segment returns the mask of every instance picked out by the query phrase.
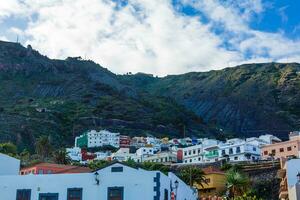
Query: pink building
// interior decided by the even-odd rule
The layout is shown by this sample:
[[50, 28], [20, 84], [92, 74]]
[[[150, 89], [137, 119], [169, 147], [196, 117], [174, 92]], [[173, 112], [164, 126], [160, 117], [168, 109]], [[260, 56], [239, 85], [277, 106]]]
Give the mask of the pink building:
[[289, 140], [287, 141], [277, 143], [269, 145], [266, 145], [261, 148], [261, 155], [264, 160], [273, 156], [275, 159], [282, 158], [292, 158], [294, 157], [299, 158], [300, 156], [300, 132], [298, 131], [294, 131], [289, 134]]

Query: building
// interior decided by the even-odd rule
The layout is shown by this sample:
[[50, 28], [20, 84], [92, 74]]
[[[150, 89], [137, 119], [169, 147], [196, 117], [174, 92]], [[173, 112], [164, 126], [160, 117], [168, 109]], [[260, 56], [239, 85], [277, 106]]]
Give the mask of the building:
[[56, 164], [50, 163], [39, 163], [28, 167], [22, 168], [20, 171], [20, 175], [25, 175], [32, 174], [36, 175], [47, 174], [59, 174], [63, 173], [67, 174], [72, 173], [83, 173], [90, 172], [92, 171], [88, 168], [86, 167], [67, 165]]
[[150, 147], [142, 147], [140, 148], [136, 151], [136, 155], [139, 157], [146, 157], [150, 156], [154, 154], [154, 148]]
[[182, 163], [203, 163], [204, 161], [204, 153], [203, 146], [202, 144], [198, 144], [200, 145], [191, 146], [184, 148], [180, 149], [177, 151], [178, 159], [182, 161]]
[[219, 156], [218, 152], [220, 141], [213, 139], [209, 139], [205, 138], [203, 139], [199, 139], [198, 142], [200, 144], [179, 149], [177, 153], [179, 161], [180, 160], [182, 160], [182, 163], [190, 164], [205, 163], [209, 163], [218, 161]]
[[177, 161], [177, 154], [169, 151], [167, 152], [159, 152], [150, 156], [144, 157], [140, 160], [137, 160], [137, 162], [148, 162], [165, 163], [165, 164], [176, 163]]
[[3, 174], [10, 175], [15, 175], [19, 174], [20, 166], [20, 160], [17, 159], [4, 154], [0, 153], [0, 175], [5, 175]]
[[134, 157], [136, 155], [130, 152], [130, 148], [120, 148], [119, 150], [111, 155], [111, 159], [110, 160], [122, 161], [126, 161], [131, 158], [132, 160]]
[[129, 148], [131, 142], [131, 138], [129, 136], [121, 135], [120, 134], [119, 147], [122, 148]]
[[220, 144], [219, 147], [219, 151], [220, 159], [226, 160], [231, 162], [244, 161], [256, 161], [260, 159], [260, 150], [259, 146], [252, 144], [251, 142], [236, 138], [235, 139], [231, 139], [226, 141], [226, 143]]
[[98, 132], [94, 130], [91, 130], [75, 138], [75, 147], [79, 147], [81, 148], [86, 147], [90, 148], [94, 147], [111, 146], [116, 147], [114, 148], [119, 148], [120, 144], [120, 134], [118, 133], [113, 133], [106, 130], [102, 130]]
[[261, 146], [261, 155], [263, 159], [268, 159], [273, 158], [277, 159], [282, 158], [299, 158], [300, 152], [300, 132], [296, 131], [295, 132], [291, 132], [289, 135], [289, 140], [287, 141], [277, 143], [263, 146], [262, 148]]
[[10, 200], [20, 199], [25, 200], [99, 200], [97, 199], [114, 200], [170, 200], [173, 194], [177, 195], [178, 200], [197, 200], [197, 193], [183, 182], [173, 173], [166, 175], [158, 171], [148, 171], [138, 168], [133, 168], [120, 163], [113, 163], [105, 167], [97, 170], [91, 173], [67, 174], [57, 174], [33, 176], [5, 175], [0, 177], [0, 189], [1, 199]]
[[281, 158], [280, 160], [281, 168], [278, 172], [278, 177], [281, 178], [279, 195], [279, 199], [282, 200], [300, 200], [300, 159], [291, 159], [289, 160], [285, 158]]
[[66, 151], [71, 160], [80, 162], [81, 160], [82, 162], [82, 157], [81, 148], [77, 147], [72, 147], [74, 148], [66, 148]]
[[204, 174], [205, 172], [205, 177], [206, 183], [202, 183], [202, 187], [200, 184], [195, 184], [195, 185], [198, 190], [199, 199], [217, 196], [224, 192], [226, 189], [226, 180], [225, 173], [222, 171], [216, 168], [212, 167], [206, 167], [208, 168], [203, 168]]

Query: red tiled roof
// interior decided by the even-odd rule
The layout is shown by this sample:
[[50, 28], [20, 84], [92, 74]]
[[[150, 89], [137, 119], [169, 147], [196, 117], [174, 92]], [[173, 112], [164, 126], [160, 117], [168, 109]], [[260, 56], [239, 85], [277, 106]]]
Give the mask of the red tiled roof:
[[50, 163], [40, 163], [24, 168], [22, 168], [21, 171], [38, 167], [39, 168], [50, 168], [54, 169], [53, 173], [57, 173], [55, 174], [62, 173], [85, 173], [93, 171], [90, 168], [86, 167], [77, 166], [69, 165], [56, 164]]

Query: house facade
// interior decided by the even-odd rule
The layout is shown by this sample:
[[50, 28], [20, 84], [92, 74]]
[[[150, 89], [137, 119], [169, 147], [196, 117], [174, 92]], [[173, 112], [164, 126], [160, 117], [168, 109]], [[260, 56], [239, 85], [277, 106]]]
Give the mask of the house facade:
[[294, 131], [296, 132], [291, 132], [289, 135], [289, 140], [287, 141], [277, 143], [263, 146], [261, 149], [261, 155], [263, 159], [276, 158], [274, 159], [285, 158], [299, 158], [300, 154], [300, 132], [298, 131]]
[[[100, 199], [107, 200], [171, 200], [171, 195], [177, 192], [177, 199], [188, 200], [196, 200], [197, 196], [197, 192], [196, 192], [184, 183], [175, 175], [171, 173], [168, 176], [158, 171], [148, 171], [141, 169], [132, 168], [120, 163], [114, 163], [106, 167], [98, 170], [92, 173], [70, 174], [57, 174], [33, 176], [5, 175], [0, 177], [1, 181], [0, 186], [1, 199], [10, 200], [20, 199], [25, 200], [96, 200]], [[176, 180], [178, 184], [175, 184]]]
[[120, 134], [118, 133], [113, 133], [109, 131], [105, 130], [102, 130], [98, 132], [95, 130], [91, 130], [75, 138], [75, 146], [78, 147], [82, 148], [83, 147], [89, 147], [87, 148], [106, 146], [112, 146], [116, 148], [119, 148], [120, 144]]
[[232, 140], [227, 140], [226, 143], [220, 145], [219, 147], [219, 151], [220, 159], [224, 159], [231, 162], [246, 161], [255, 161], [260, 159], [260, 150], [259, 146], [253, 144], [241, 139], [230, 139]]

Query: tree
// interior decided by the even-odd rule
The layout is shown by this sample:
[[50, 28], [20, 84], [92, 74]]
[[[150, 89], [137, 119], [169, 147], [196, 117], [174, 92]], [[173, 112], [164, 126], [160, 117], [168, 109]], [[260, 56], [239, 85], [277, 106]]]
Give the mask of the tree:
[[58, 164], [69, 164], [71, 163], [71, 159], [67, 153], [65, 149], [60, 149], [54, 152], [53, 153], [52, 158], [53, 156], [53, 161]]
[[167, 174], [170, 170], [171, 169], [167, 166], [161, 163], [148, 162], [144, 162], [141, 164], [141, 168], [146, 169], [144, 170], [156, 171], [156, 170], [160, 171], [165, 174]]
[[240, 196], [244, 194], [246, 191], [249, 184], [249, 180], [247, 176], [241, 172], [235, 169], [230, 169], [226, 174], [227, 188], [229, 191], [231, 197], [235, 198], [236, 196]]
[[17, 147], [13, 144], [9, 142], [8, 143], [4, 143], [0, 144], [0, 152], [4, 154], [6, 154], [12, 156], [16, 156], [17, 154]]
[[96, 161], [93, 161], [88, 164], [88, 167], [93, 170], [96, 170], [103, 167], [107, 166], [110, 162], [105, 160], [100, 160]]
[[36, 142], [36, 152], [41, 158], [43, 160], [48, 159], [51, 154], [52, 149], [52, 145], [51, 145], [49, 137], [45, 136], [42, 136], [38, 138]]
[[195, 185], [193, 184], [198, 184], [202, 187], [203, 187], [203, 183], [207, 184], [205, 174], [201, 168], [194, 166], [187, 166], [179, 169], [179, 173], [178, 174], [181, 179], [186, 183], [191, 186]]

